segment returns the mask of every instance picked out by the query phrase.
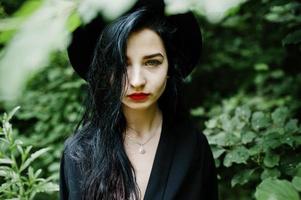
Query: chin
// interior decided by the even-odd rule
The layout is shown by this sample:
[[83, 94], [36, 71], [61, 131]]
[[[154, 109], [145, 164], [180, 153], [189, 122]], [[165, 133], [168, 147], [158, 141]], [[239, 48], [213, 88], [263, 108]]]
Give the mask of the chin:
[[144, 110], [149, 108], [153, 106], [155, 104], [152, 102], [141, 102], [137, 103], [133, 102], [123, 102], [123, 106], [128, 109], [137, 110]]

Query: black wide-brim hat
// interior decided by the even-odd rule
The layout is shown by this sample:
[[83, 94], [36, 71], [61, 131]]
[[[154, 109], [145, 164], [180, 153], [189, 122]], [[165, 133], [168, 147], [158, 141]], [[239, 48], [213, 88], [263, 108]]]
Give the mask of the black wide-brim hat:
[[[167, 16], [166, 17], [169, 23], [176, 28], [172, 42], [174, 46], [180, 53], [180, 57], [181, 63], [179, 67], [183, 78], [190, 74], [191, 72], [198, 63], [200, 59], [202, 46], [202, 37], [199, 25], [195, 17], [191, 11], [186, 13]], [[103, 29], [110, 22], [106, 22], [103, 18], [99, 16], [86, 25], [78, 27], [72, 34], [72, 39], [70, 44], [68, 47], [68, 55], [71, 65], [81, 78], [87, 81], [87, 76], [95, 47], [98, 39]], [[126, 14], [130, 13], [140, 8], [150, 8], [154, 12], [164, 15], [164, 9], [165, 7], [164, 0], [138, 0], [136, 3]]]

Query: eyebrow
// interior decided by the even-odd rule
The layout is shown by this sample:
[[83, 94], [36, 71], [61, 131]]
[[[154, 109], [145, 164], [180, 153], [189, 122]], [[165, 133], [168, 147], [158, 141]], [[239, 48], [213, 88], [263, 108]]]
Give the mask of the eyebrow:
[[[159, 56], [163, 58], [165, 57], [160, 53], [154, 53], [156, 54], [152, 54], [144, 56], [143, 59], [147, 59]], [[126, 57], [127, 61], [129, 58], [127, 55]]]
[[147, 55], [142, 58], [147, 59], [159, 56], [163, 58], [165, 57], [160, 53], [157, 53], [153, 54]]

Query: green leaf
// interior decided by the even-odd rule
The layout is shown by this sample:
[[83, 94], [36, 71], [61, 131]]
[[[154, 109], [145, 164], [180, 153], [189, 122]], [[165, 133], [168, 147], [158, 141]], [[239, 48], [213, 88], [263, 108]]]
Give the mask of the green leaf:
[[225, 146], [226, 135], [227, 134], [223, 132], [219, 132], [218, 134], [210, 136], [208, 139], [209, 144], [216, 144], [218, 146]]
[[298, 120], [294, 119], [292, 119], [288, 121], [285, 126], [285, 131], [291, 133], [295, 133], [299, 130], [298, 125]]
[[256, 63], [254, 67], [256, 71], [268, 71], [269, 70], [269, 66], [265, 63]]
[[49, 182], [47, 183], [42, 183], [36, 186], [35, 189], [37, 193], [42, 192], [52, 192], [59, 191], [59, 186], [56, 184]]
[[256, 169], [248, 169], [244, 170], [238, 172], [240, 173], [236, 173], [234, 177], [232, 178], [231, 182], [231, 186], [233, 187], [238, 184], [240, 185], [244, 185], [245, 184], [249, 181], [255, 170]]
[[248, 132], [243, 132], [242, 135], [242, 142], [243, 144], [247, 144], [253, 141], [254, 139], [254, 137], [255, 139], [257, 135], [253, 132], [251, 131], [246, 131]]
[[26, 173], [28, 173], [29, 181], [32, 182], [34, 181], [34, 174], [33, 169], [30, 165], [28, 168], [28, 172]]
[[282, 42], [284, 46], [285, 45], [292, 44], [297, 44], [301, 42], [301, 30], [297, 30], [289, 34], [284, 38]]
[[210, 120], [205, 122], [206, 127], [210, 129], [215, 128], [217, 125], [217, 119], [215, 118], [211, 119]]
[[11, 159], [7, 158], [1, 158], [0, 160], [0, 164], [12, 164], [13, 162]]
[[[1, 183], [0, 190], [0, 194], [5, 194], [8, 190], [10, 194], [9, 193], [10, 197], [12, 195], [17, 195], [15, 191], [9, 191], [12, 185], [12, 183], [10, 182], [6, 182], [2, 184]], [[21, 200], [19, 199], [13, 199], [16, 200]], [[7, 198], [4, 200], [8, 200]]]
[[246, 121], [241, 119], [240, 117], [236, 116], [231, 119], [231, 122], [233, 129], [234, 132], [236, 130], [237, 134], [237, 136], [241, 137], [240, 136], [240, 131], [237, 131], [237, 130], [241, 130], [245, 127], [247, 123]]
[[277, 134], [267, 134], [269, 135], [265, 135], [263, 139], [264, 139], [262, 145], [263, 145], [263, 149], [266, 151], [271, 150], [269, 149], [274, 149], [282, 145], [282, 142], [279, 135]]
[[248, 122], [251, 116], [251, 111], [249, 107], [245, 106], [241, 107], [239, 107], [235, 109], [235, 116], [238, 117], [243, 120], [247, 122]]
[[275, 168], [271, 169], [267, 168], [265, 168], [263, 172], [261, 174], [261, 179], [263, 180], [265, 179], [274, 177], [275, 178], [279, 177], [281, 174], [279, 170]]
[[233, 129], [233, 127], [230, 116], [227, 114], [222, 114], [219, 118], [219, 119], [221, 123], [222, 129], [227, 132], [231, 132]]
[[24, 154], [24, 151], [21, 145], [17, 145], [17, 149], [21, 155]]
[[20, 108], [20, 106], [15, 107], [12, 111], [10, 111], [7, 117], [8, 122], [15, 114]]
[[43, 1], [41, 0], [35, 0], [33, 1], [27, 1], [23, 4], [22, 5], [20, 9], [15, 13], [14, 12], [14, 16], [22, 17], [31, 15], [34, 11], [35, 11], [42, 5]]
[[276, 14], [274, 13], [270, 13], [266, 15], [265, 14], [265, 19], [269, 21], [276, 22], [278, 22], [279, 18], [280, 17]]
[[262, 151], [262, 150], [259, 145], [255, 145], [251, 147], [250, 147], [248, 151], [250, 156], [252, 156], [260, 154]]
[[8, 171], [12, 171], [11, 170], [10, 168], [5, 166], [1, 166], [0, 169], [0, 177], [2, 177], [6, 178], [8, 173], [10, 172]]
[[296, 190], [299, 190], [297, 191], [301, 192], [301, 177], [295, 176], [292, 181], [292, 183]]
[[205, 113], [205, 111], [203, 107], [198, 107], [196, 108], [191, 110], [190, 112], [192, 116], [203, 116]]
[[20, 168], [20, 172], [21, 172], [29, 166], [35, 159], [39, 157], [43, 154], [50, 150], [50, 148], [44, 148], [42, 149], [41, 149], [32, 154], [31, 155]]
[[280, 127], [284, 126], [284, 122], [285, 122], [288, 116], [288, 109], [285, 107], [280, 107], [278, 108], [273, 112], [271, 116], [274, 124], [279, 127]]
[[294, 143], [296, 142], [294, 135], [292, 135], [286, 134], [288, 135], [283, 135], [283, 138], [281, 138], [281, 142], [284, 144], [288, 144], [290, 147], [294, 147]]
[[70, 32], [72, 32], [77, 28], [80, 26], [81, 22], [80, 17], [77, 12], [75, 12], [71, 14], [67, 22], [67, 27]]
[[213, 157], [216, 159], [220, 157], [226, 150], [222, 148], [223, 149], [221, 149], [217, 147], [213, 147], [211, 148], [213, 153]]
[[244, 163], [246, 164], [249, 157], [249, 154], [248, 149], [247, 149], [243, 146], [239, 146], [241, 147], [237, 147], [232, 150], [229, 151], [226, 155], [223, 162], [224, 166], [229, 167], [233, 164], [231, 163], [236, 163], [241, 164], [239, 163]]
[[34, 174], [34, 177], [37, 178], [38, 178], [41, 173], [42, 173], [42, 169], [38, 169]]
[[280, 180], [273, 178], [268, 178], [261, 182], [259, 186], [257, 186], [255, 194], [256, 200], [299, 200], [299, 196], [297, 191], [294, 188], [291, 183], [285, 180]]
[[[11, 35], [12, 34], [14, 33], [13, 29], [15, 29], [21, 24], [22, 20], [19, 18], [15, 18], [11, 17], [11, 18], [0, 19], [0, 39], [1, 39], [0, 41], [4, 43], [5, 42], [6, 42], [10, 39]], [[2, 34], [5, 33], [7, 34]]]
[[252, 126], [254, 130], [258, 131], [260, 129], [265, 128], [269, 126], [270, 122], [269, 118], [262, 112], [257, 112], [253, 113], [251, 121]]
[[14, 181], [19, 179], [19, 174], [16, 173], [12, 168], [4, 166], [1, 166], [0, 169], [0, 176], [4, 177], [7, 180]]
[[240, 142], [240, 138], [233, 134], [229, 133], [228, 133], [221, 131], [216, 134], [209, 137], [208, 136], [208, 140], [209, 144], [213, 144], [221, 147], [226, 146], [230, 147]]
[[218, 168], [219, 167], [221, 163], [219, 159], [215, 159], [215, 166]]
[[225, 142], [224, 140], [225, 144], [223, 145], [228, 146], [229, 146], [229, 147], [239, 143], [240, 142], [240, 138], [238, 136], [234, 135], [235, 132], [232, 133], [234, 134], [230, 133], [226, 133], [225, 136]]
[[264, 162], [263, 160], [265, 166], [268, 167], [272, 168], [273, 167], [277, 166], [278, 165], [280, 160], [280, 156], [272, 153], [270, 152], [266, 153], [266, 154], [264, 158]]

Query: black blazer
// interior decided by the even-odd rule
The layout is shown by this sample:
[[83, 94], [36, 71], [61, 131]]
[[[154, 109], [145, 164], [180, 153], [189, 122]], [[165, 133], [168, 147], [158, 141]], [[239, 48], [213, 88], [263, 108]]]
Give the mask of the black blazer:
[[[173, 124], [168, 123], [163, 120], [163, 124], [162, 131], [147, 187], [144, 200], [218, 200], [218, 194], [217, 179], [213, 156], [205, 136], [192, 126], [190, 122]], [[64, 151], [61, 161], [60, 176], [60, 200], [81, 200], [81, 191], [80, 182], [81, 178], [79, 169], [71, 158], [67, 151]]]

